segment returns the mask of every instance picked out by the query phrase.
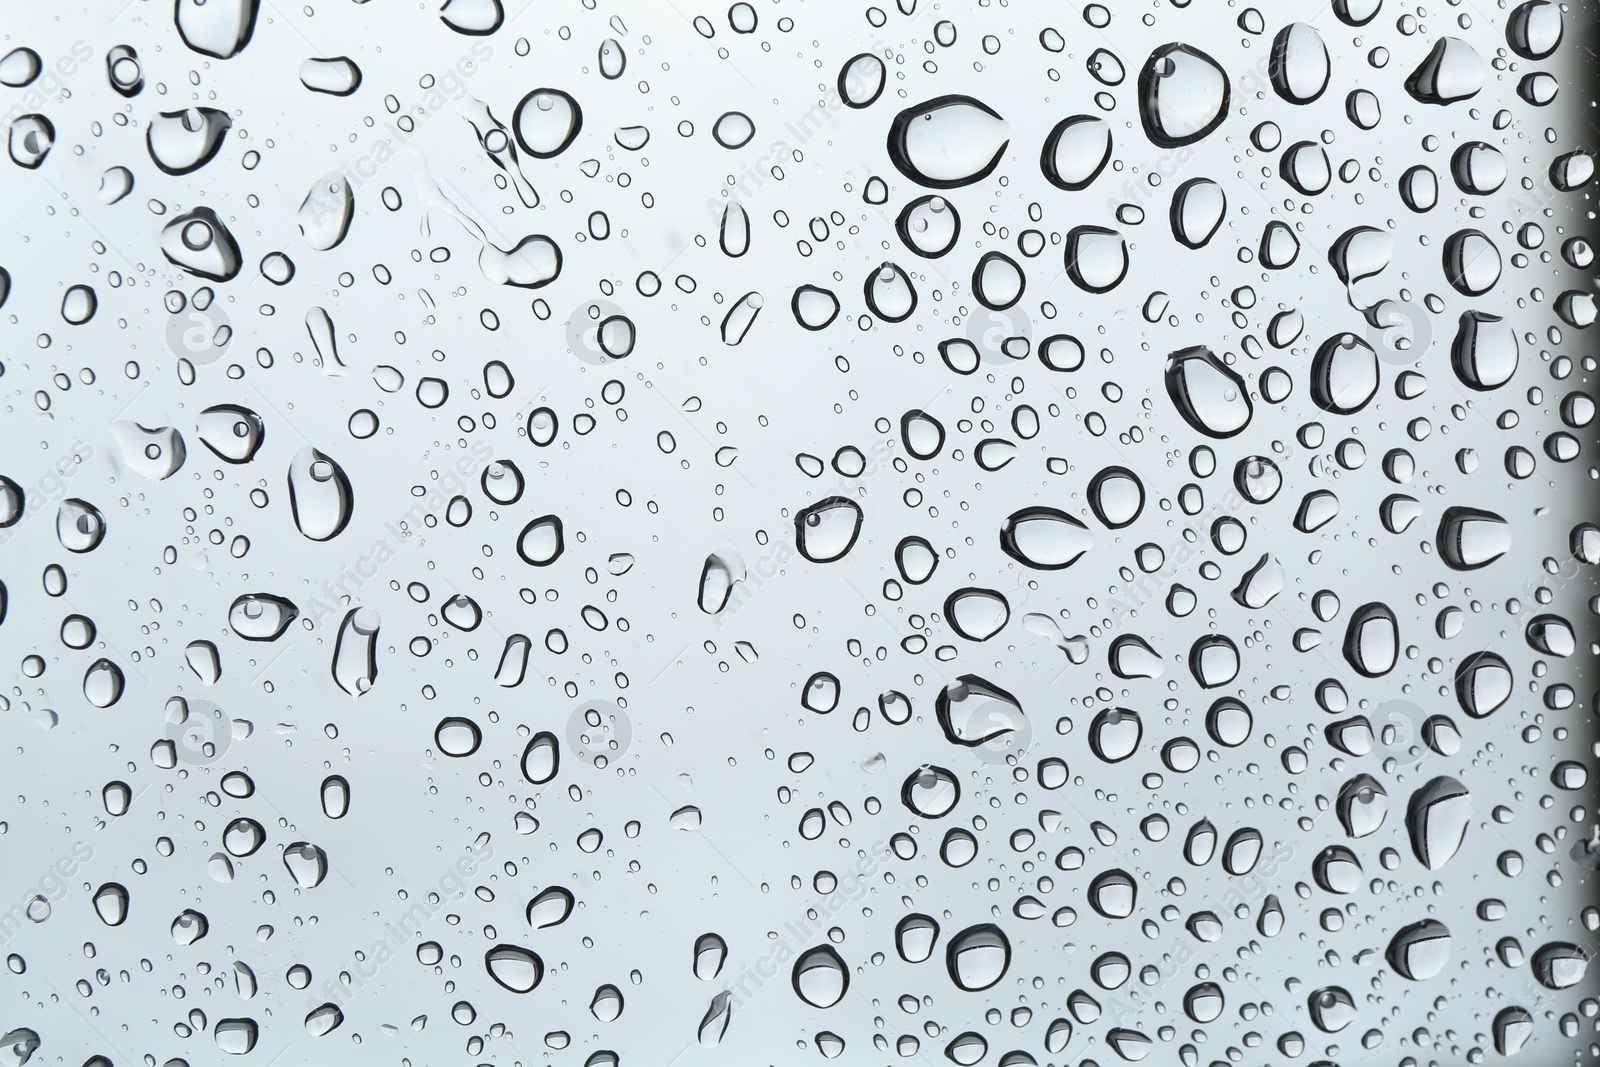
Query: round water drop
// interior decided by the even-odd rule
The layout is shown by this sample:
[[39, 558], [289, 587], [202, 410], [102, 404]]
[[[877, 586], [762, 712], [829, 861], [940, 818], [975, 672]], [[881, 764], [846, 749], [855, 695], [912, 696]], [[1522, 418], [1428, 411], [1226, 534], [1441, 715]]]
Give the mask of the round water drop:
[[986, 641], [1001, 631], [1009, 620], [1010, 612], [1006, 598], [997, 590], [968, 587], [954, 591], [946, 600], [944, 606], [946, 618], [959, 636], [974, 642]]
[[1142, 511], [1144, 500], [1144, 486], [1133, 471], [1118, 464], [1103, 469], [1092, 478], [1088, 487], [1089, 502], [1092, 510], [1101, 523], [1111, 529], [1119, 529], [1127, 526], [1136, 520]]
[[750, 118], [741, 112], [731, 111], [720, 116], [713, 125], [712, 134], [717, 143], [727, 149], [738, 149], [749, 143], [756, 133], [754, 124]]
[[876, 56], [869, 53], [861, 53], [848, 60], [841, 69], [837, 81], [837, 89], [840, 97], [847, 106], [857, 109], [868, 107], [880, 96], [884, 87], [887, 73], [885, 64]]
[[836, 561], [848, 553], [858, 538], [863, 518], [862, 508], [847, 498], [835, 496], [825, 499], [798, 512], [795, 517], [796, 545], [801, 554], [810, 562], [825, 563]]
[[481, 743], [482, 733], [476, 723], [469, 719], [457, 716], [450, 716], [441, 720], [435, 728], [435, 742], [440, 752], [448, 756], [459, 758], [474, 754]]
[[791, 310], [797, 322], [807, 330], [815, 331], [820, 330], [831, 324], [838, 315], [840, 308], [839, 300], [831, 290], [807, 284], [797, 288], [791, 301]]
[[500, 945], [488, 950], [485, 956], [485, 966], [491, 978], [504, 989], [514, 993], [528, 993], [538, 986], [544, 975], [544, 965], [542, 959], [532, 951], [518, 946]]
[[895, 928], [896, 948], [902, 959], [909, 963], [922, 963], [931, 957], [940, 934], [940, 926], [932, 916], [914, 913], [902, 919]]
[[1088, 733], [1090, 747], [1095, 756], [1105, 763], [1116, 763], [1131, 757], [1137, 750], [1142, 737], [1142, 720], [1137, 712], [1123, 708], [1110, 708], [1098, 712], [1091, 723]]
[[1392, 938], [1385, 955], [1391, 967], [1404, 978], [1414, 981], [1427, 981], [1441, 974], [1448, 965], [1451, 952], [1451, 935], [1447, 927], [1437, 920], [1427, 919], [1405, 926]]
[[1011, 945], [1004, 932], [996, 925], [987, 923], [968, 927], [952, 937], [947, 947], [946, 962], [949, 976], [958, 988], [970, 992], [981, 991], [992, 987], [1001, 981], [1009, 967], [1011, 956]]
[[937, 819], [949, 814], [957, 804], [960, 794], [959, 787], [954, 775], [947, 769], [929, 764], [924, 764], [905, 779], [901, 791], [901, 799], [906, 808], [914, 814], [924, 818]]
[[802, 1001], [814, 1007], [825, 1009], [837, 1004], [844, 996], [849, 986], [849, 970], [837, 952], [830, 945], [821, 945], [802, 953], [795, 963], [791, 975], [793, 989]]

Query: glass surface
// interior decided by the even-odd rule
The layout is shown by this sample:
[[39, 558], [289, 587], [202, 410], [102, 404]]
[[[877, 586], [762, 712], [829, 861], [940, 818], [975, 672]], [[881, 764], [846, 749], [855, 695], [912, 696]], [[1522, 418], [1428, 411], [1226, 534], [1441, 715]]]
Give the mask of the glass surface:
[[1600, 1055], [1595, 764], [1600, 542], [1595, 427], [1595, 2], [1304, 3], [761, 0], [705, 7], [650, 0], [66, 0], [3, 6], [0, 75], [10, 161], [0, 161], [0, 946], [0, 1065], [540, 1064], [1409, 1065], [1588, 1063]]

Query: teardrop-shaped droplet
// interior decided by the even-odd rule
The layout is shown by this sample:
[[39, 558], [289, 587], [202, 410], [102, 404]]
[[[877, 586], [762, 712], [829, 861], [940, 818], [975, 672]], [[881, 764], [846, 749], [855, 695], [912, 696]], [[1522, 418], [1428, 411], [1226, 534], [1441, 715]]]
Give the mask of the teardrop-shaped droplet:
[[1223, 867], [1230, 875], [1241, 876], [1249, 874], [1258, 862], [1263, 850], [1263, 837], [1259, 830], [1252, 827], [1242, 827], [1231, 834], [1223, 846], [1221, 862]]
[[228, 618], [229, 626], [237, 636], [249, 641], [271, 641], [279, 637], [298, 616], [298, 609], [293, 603], [281, 597], [263, 593], [240, 595], [231, 605]]
[[1001, 116], [979, 100], [963, 95], [946, 95], [901, 111], [890, 126], [887, 147], [891, 161], [907, 178], [926, 187], [946, 189], [972, 184], [988, 176], [996, 168], [1009, 142], [1007, 123]]
[[104, 516], [98, 508], [84, 500], [77, 498], [68, 498], [58, 506], [56, 529], [58, 539], [63, 548], [71, 552], [80, 554], [92, 551], [100, 545], [106, 535], [107, 525]]
[[1332, 168], [1325, 149], [1319, 143], [1312, 141], [1300, 141], [1284, 151], [1279, 168], [1280, 176], [1297, 191], [1304, 195], [1315, 196], [1325, 191], [1332, 181]]
[[213, 454], [226, 462], [236, 464], [248, 462], [256, 455], [264, 442], [265, 432], [264, 424], [257, 412], [231, 403], [205, 408], [197, 418], [197, 430], [201, 440]]
[[562, 522], [558, 516], [546, 515], [532, 520], [524, 527], [517, 540], [517, 552], [524, 562], [537, 567], [547, 566], [560, 557], [564, 550], [564, 536]]
[[314, 183], [299, 207], [297, 214], [297, 223], [302, 236], [310, 247], [319, 251], [328, 251], [339, 245], [347, 235], [354, 216], [354, 190], [341, 171], [330, 171]]
[[1293, 229], [1287, 224], [1281, 221], [1274, 220], [1264, 227], [1258, 250], [1258, 258], [1263, 266], [1272, 270], [1284, 270], [1296, 261], [1300, 248], [1300, 242]]
[[1207, 819], [1201, 819], [1190, 830], [1186, 836], [1183, 851], [1186, 861], [1195, 866], [1204, 866], [1214, 856], [1218, 841], [1218, 834], [1214, 825]]
[[354, 502], [351, 484], [343, 469], [329, 456], [308, 445], [301, 448], [289, 465], [288, 482], [291, 509], [296, 527], [305, 536], [314, 541], [327, 541], [338, 535], [348, 524], [352, 515]]
[[897, 264], [886, 262], [866, 277], [864, 284], [864, 294], [867, 304], [874, 314], [888, 322], [900, 322], [910, 317], [918, 303], [918, 295], [908, 275]]
[[165, 258], [192, 274], [212, 281], [227, 282], [237, 275], [242, 265], [240, 250], [232, 234], [214, 211], [206, 207], [198, 207], [175, 217], [162, 228], [159, 244]]
[[1115, 288], [1127, 274], [1129, 266], [1127, 246], [1121, 234], [1108, 228], [1097, 226], [1078, 226], [1070, 232], [1066, 243], [1065, 260], [1069, 276], [1076, 285], [1090, 293], [1103, 293]]
[[1431, 780], [1413, 793], [1408, 805], [1407, 826], [1415, 856], [1428, 870], [1437, 870], [1455, 856], [1459, 850], [1473, 812], [1468, 789], [1459, 781], [1446, 775]]
[[1059, 510], [1042, 505], [1022, 509], [1009, 516], [1000, 528], [1000, 544], [1006, 554], [1025, 566], [1040, 570], [1059, 570], [1071, 565], [1093, 546], [1093, 534], [1080, 520]]
[[713, 981], [720, 973], [727, 955], [727, 944], [719, 934], [707, 933], [699, 937], [694, 945], [692, 969], [696, 977], [703, 981]]
[[1086, 188], [1098, 177], [1110, 160], [1112, 145], [1110, 124], [1100, 117], [1088, 115], [1076, 115], [1062, 120], [1053, 127], [1046, 139], [1041, 154], [1041, 168], [1046, 178], [1058, 188], [1070, 191]]
[[1308, 1011], [1314, 1026], [1326, 1033], [1337, 1033], [1349, 1026], [1356, 1019], [1357, 1011], [1353, 998], [1347, 991], [1339, 987], [1330, 986], [1314, 991], [1308, 998]]
[[0, 58], [0, 85], [12, 88], [25, 87], [38, 77], [42, 69], [42, 59], [35, 50], [25, 47], [19, 47], [13, 49]]
[[726, 1033], [733, 1012], [732, 993], [725, 990], [713, 996], [697, 1028], [697, 1041], [703, 1048], [715, 1048], [719, 1046]]
[[93, 662], [87, 669], [83, 679], [82, 688], [85, 698], [94, 706], [100, 708], [111, 707], [119, 701], [125, 689], [125, 677], [120, 667], [109, 659], [102, 657]]
[[752, 291], [745, 294], [732, 304], [721, 324], [720, 332], [723, 343], [730, 346], [736, 346], [743, 341], [756, 320], [757, 315], [764, 304], [764, 300], [760, 293]]
[[147, 125], [146, 142], [150, 157], [163, 172], [173, 175], [184, 175], [199, 169], [215, 157], [232, 122], [226, 112], [210, 107], [191, 107], [179, 111], [158, 113]]
[[1026, 276], [1017, 262], [1005, 254], [991, 250], [982, 256], [974, 270], [972, 278], [972, 293], [981, 305], [992, 310], [1005, 310], [1013, 306], [1021, 299], [1026, 287]]
[[336, 640], [332, 663], [332, 675], [337, 685], [349, 695], [358, 697], [367, 693], [375, 683], [377, 674], [377, 642], [381, 619], [373, 608], [363, 606], [349, 610], [341, 623]]
[[937, 419], [920, 409], [913, 409], [903, 414], [900, 421], [901, 439], [907, 451], [914, 459], [925, 460], [934, 458], [942, 448], [945, 438], [944, 426]]
[[1482, 59], [1473, 47], [1458, 38], [1446, 36], [1437, 40], [1429, 54], [1404, 83], [1407, 91], [1421, 103], [1443, 105], [1475, 96], [1485, 85], [1486, 71]]
[[946, 740], [955, 745], [972, 748], [1024, 731], [1027, 726], [1027, 718], [1017, 698], [997, 685], [974, 675], [962, 675], [942, 689], [936, 699], [936, 717]]
[[1499, 1055], [1507, 1057], [1518, 1054], [1535, 1034], [1534, 1018], [1528, 1010], [1519, 1006], [1504, 1008], [1494, 1016], [1491, 1028], [1495, 1050]]
[[132, 191], [134, 183], [132, 173], [127, 167], [114, 166], [107, 169], [102, 175], [98, 194], [100, 201], [108, 206], [120, 202]]
[[306, 842], [295, 842], [284, 846], [283, 862], [297, 886], [302, 889], [312, 889], [319, 885], [326, 877], [329, 867], [327, 855], [319, 846]]
[[1342, 845], [1330, 845], [1319, 852], [1312, 862], [1313, 879], [1322, 891], [1342, 895], [1348, 895], [1358, 890], [1362, 883], [1362, 866], [1352, 850]]
[[1139, 80], [1140, 117], [1147, 137], [1160, 148], [1176, 148], [1201, 140], [1221, 125], [1228, 113], [1230, 94], [1228, 78], [1222, 67], [1209, 54], [1185, 44], [1174, 42], [1155, 49], [1142, 68]]

